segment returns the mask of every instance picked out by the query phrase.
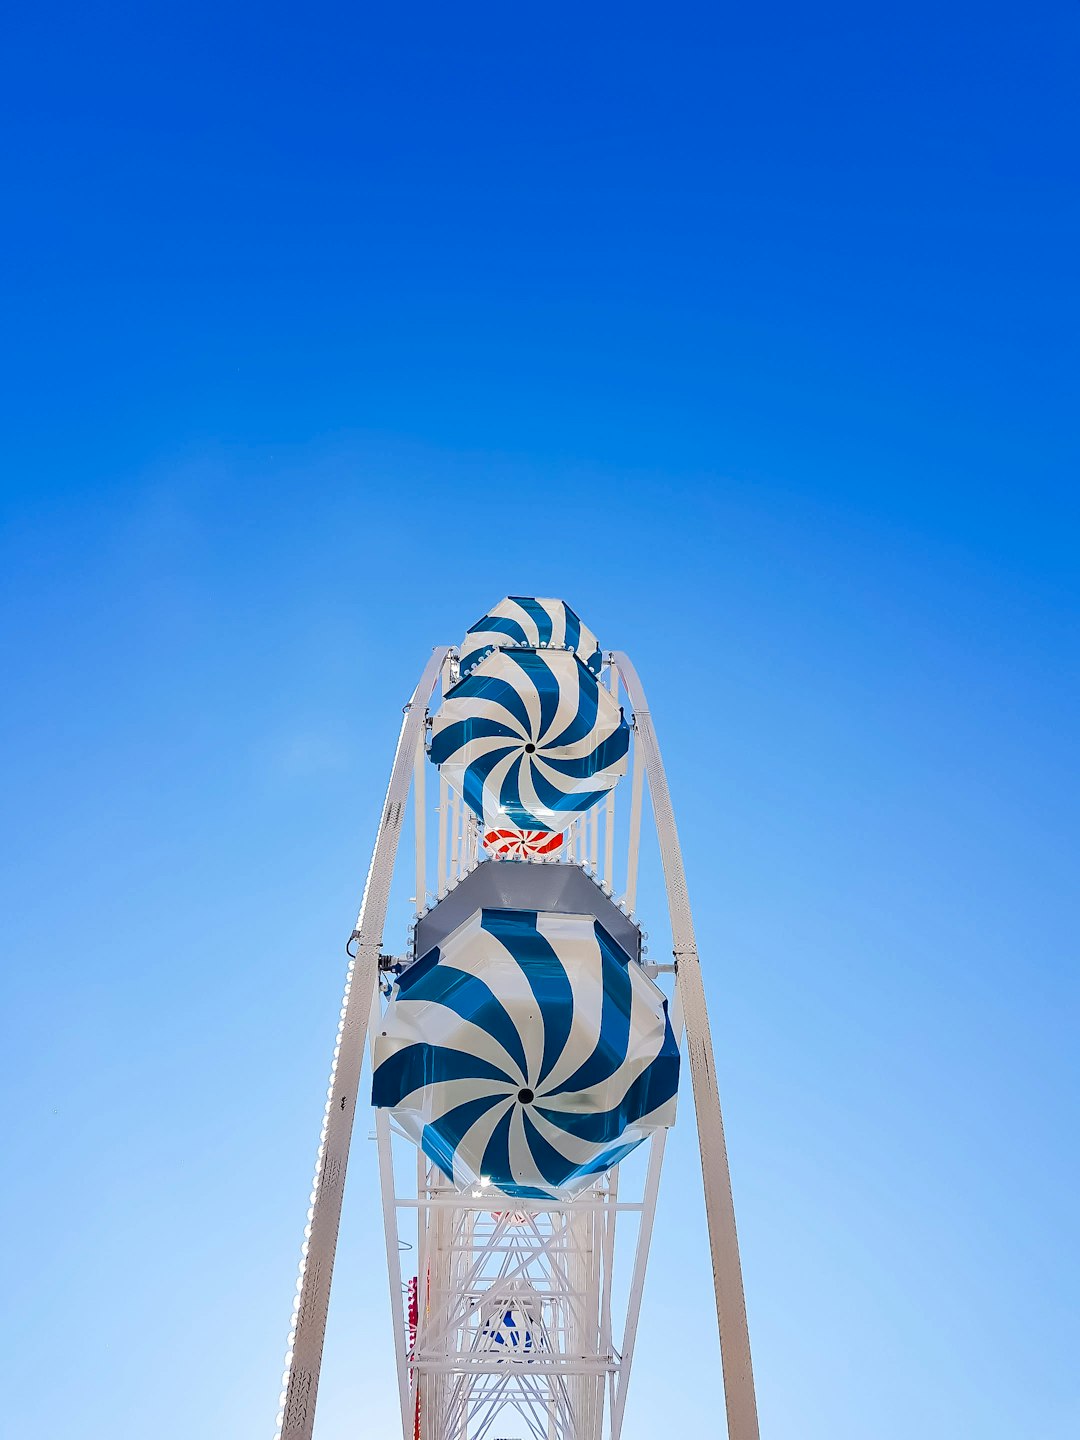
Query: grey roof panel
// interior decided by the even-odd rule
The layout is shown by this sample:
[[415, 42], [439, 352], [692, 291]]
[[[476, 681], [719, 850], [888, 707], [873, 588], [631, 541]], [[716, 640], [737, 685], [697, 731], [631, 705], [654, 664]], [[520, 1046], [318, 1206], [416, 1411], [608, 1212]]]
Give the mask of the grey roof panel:
[[633, 959], [641, 960], [641, 931], [579, 864], [500, 861], [485, 861], [472, 870], [436, 905], [417, 920], [414, 954], [422, 957], [480, 908], [516, 909], [593, 915]]

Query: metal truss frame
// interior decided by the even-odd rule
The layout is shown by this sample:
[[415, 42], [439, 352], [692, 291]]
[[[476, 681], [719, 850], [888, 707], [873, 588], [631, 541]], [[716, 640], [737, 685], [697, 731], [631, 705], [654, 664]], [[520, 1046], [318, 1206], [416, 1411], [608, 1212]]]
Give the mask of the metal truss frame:
[[[413, 1159], [395, 1170], [393, 1125], [387, 1111], [374, 1112], [403, 1440], [496, 1440], [495, 1422], [510, 1410], [537, 1440], [620, 1440], [665, 1146], [664, 1131], [652, 1136], [640, 1195], [629, 1199], [617, 1166], [571, 1203], [510, 1200], [481, 1187], [462, 1195], [408, 1142]], [[354, 937], [356, 948], [348, 970], [304, 1242], [278, 1422], [279, 1440], [312, 1440], [330, 1286], [365, 1041], [380, 1013], [379, 964], [388, 899], [410, 786], [413, 790], [417, 909], [442, 895], [480, 859], [479, 829], [440, 777], [435, 828], [436, 882], [429, 891], [425, 775], [426, 708], [440, 679], [452, 682], [455, 653], [441, 646], [434, 651], [406, 708]], [[624, 684], [635, 721], [624, 905], [632, 911], [636, 894], [644, 789], [647, 782], [665, 878], [675, 965], [676, 986], [671, 1022], [688, 1055], [699, 1139], [720, 1341], [729, 1440], [758, 1440], [758, 1422], [730, 1178], [704, 989], [671, 800], [644, 689], [625, 653], [609, 654], [609, 688]], [[615, 794], [568, 829], [561, 860], [584, 866], [611, 894], [614, 875]], [[625, 1316], [614, 1324], [613, 1290], [620, 1215], [637, 1221]], [[407, 1325], [400, 1256], [413, 1248], [403, 1231], [415, 1236], [414, 1306]]]

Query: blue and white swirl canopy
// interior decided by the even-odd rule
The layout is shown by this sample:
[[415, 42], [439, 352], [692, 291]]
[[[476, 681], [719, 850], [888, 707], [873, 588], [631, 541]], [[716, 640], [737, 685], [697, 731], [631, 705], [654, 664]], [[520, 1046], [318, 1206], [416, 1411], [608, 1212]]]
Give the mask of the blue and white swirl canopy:
[[569, 648], [595, 676], [600, 674], [603, 658], [596, 636], [583, 624], [575, 612], [562, 600], [531, 597], [506, 597], [468, 631], [460, 650], [460, 670], [463, 677], [494, 648], [511, 648], [519, 646], [534, 648]]
[[512, 1197], [567, 1199], [578, 1193], [655, 1130], [674, 1124], [680, 1060], [662, 992], [592, 916], [484, 908], [400, 976], [374, 1044], [373, 1104], [391, 1109], [397, 1122], [461, 1190], [481, 1183]]
[[488, 830], [509, 827], [523, 830], [557, 832], [601, 800], [626, 771], [630, 732], [619, 705], [570, 651], [493, 650], [446, 697], [433, 722], [430, 756]]

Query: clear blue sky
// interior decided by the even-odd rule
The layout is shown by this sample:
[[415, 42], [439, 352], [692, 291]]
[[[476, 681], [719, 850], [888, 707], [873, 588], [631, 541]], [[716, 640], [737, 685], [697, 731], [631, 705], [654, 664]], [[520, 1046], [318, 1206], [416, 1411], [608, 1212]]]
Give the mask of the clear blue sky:
[[[617, 6], [23, 6], [3, 44], [3, 303], [4, 869], [5, 1356], [14, 1374], [0, 1421], [5, 1440], [264, 1440], [269, 1437], [344, 958], [402, 704], [428, 654], [506, 592], [565, 595], [607, 644], [630, 649], [652, 694], [689, 858], [727, 1112], [765, 1440], [1072, 1440], [1080, 1430], [1076, 1361], [1077, 364], [1077, 10], [929, 4]], [[717, 1373], [687, 1106], [666, 1178], [627, 1439], [717, 1433]], [[394, 1434], [390, 1350], [369, 1148], [359, 1136], [347, 1212], [320, 1440]]]

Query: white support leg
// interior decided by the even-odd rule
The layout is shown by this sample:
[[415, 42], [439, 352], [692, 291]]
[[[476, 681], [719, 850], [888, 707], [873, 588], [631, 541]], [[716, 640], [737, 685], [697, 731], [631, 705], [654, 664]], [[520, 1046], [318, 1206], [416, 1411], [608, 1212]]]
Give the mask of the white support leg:
[[607, 1208], [602, 1218], [602, 1284], [600, 1304], [600, 1348], [602, 1353], [610, 1352], [612, 1347], [612, 1292], [614, 1253], [618, 1212], [616, 1208], [619, 1184], [619, 1166], [615, 1165], [608, 1173], [607, 1186]]
[[740, 1261], [726, 1145], [705, 996], [675, 820], [661, 756], [640, 679], [624, 653], [615, 656], [635, 714], [636, 746], [641, 746], [648, 775], [653, 814], [661, 852], [670, 911], [679, 996], [682, 1005], [698, 1130], [720, 1340], [729, 1440], [758, 1440], [759, 1429]]
[[611, 1420], [610, 1440], [619, 1440], [624, 1418], [627, 1388], [634, 1355], [644, 1282], [650, 1247], [667, 1131], [656, 1131], [651, 1140], [644, 1195], [644, 1205], [641, 1215], [621, 1353], [621, 1370], [618, 1378]]
[[356, 1111], [369, 1011], [377, 982], [379, 958], [392, 873], [402, 827], [415, 750], [425, 723], [425, 710], [447, 654], [447, 646], [435, 649], [406, 708], [355, 931], [357, 936], [355, 959], [350, 963], [313, 1184], [310, 1221], [301, 1261], [298, 1296], [285, 1372], [278, 1433], [282, 1440], [311, 1440], [320, 1373], [330, 1289], [353, 1124]]
[[378, 1150], [388, 1279], [394, 1340], [396, 1373], [401, 1414], [403, 1440], [411, 1440], [411, 1411], [404, 1312], [402, 1303], [399, 1247], [392, 1142], [388, 1111], [378, 1107], [375, 1111], [375, 1124]]

